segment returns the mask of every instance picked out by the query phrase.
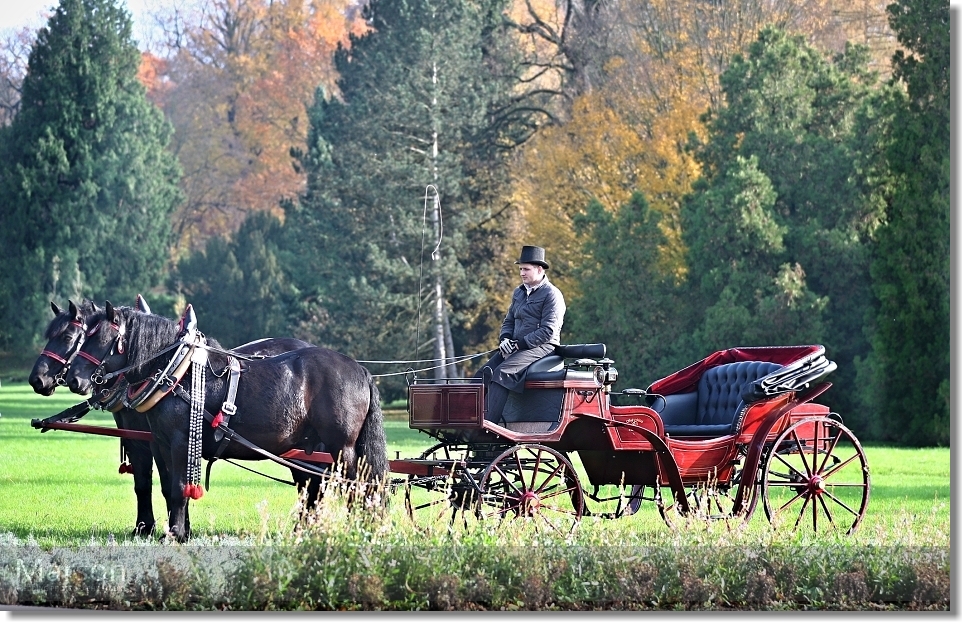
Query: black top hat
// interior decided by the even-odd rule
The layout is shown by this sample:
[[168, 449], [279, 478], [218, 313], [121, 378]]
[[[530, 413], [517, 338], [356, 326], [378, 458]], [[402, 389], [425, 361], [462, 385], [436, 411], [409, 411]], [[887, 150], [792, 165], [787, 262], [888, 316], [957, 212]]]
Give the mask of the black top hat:
[[520, 258], [514, 264], [530, 264], [539, 265], [548, 270], [549, 265], [545, 260], [545, 251], [543, 248], [535, 246], [523, 246]]

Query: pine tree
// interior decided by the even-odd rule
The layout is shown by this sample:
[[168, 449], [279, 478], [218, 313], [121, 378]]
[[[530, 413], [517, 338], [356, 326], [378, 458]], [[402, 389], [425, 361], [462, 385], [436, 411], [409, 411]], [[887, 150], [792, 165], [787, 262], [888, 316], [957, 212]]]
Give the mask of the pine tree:
[[[289, 273], [301, 295], [303, 323], [299, 335], [364, 359], [430, 358], [431, 316], [438, 303], [436, 284], [443, 283], [441, 304], [456, 342], [463, 342], [470, 325], [488, 320], [465, 317], [459, 311], [479, 308], [500, 233], [490, 225], [494, 207], [494, 189], [503, 175], [506, 150], [524, 138], [529, 114], [519, 112], [511, 90], [515, 83], [507, 36], [500, 14], [503, 2], [416, 0], [405, 2], [372, 1], [365, 10], [372, 31], [352, 40], [350, 49], [340, 49], [336, 56], [341, 99], [319, 97], [310, 111], [311, 126], [306, 152], [297, 155], [308, 176], [308, 191], [288, 208], [285, 226], [290, 235]], [[441, 221], [432, 220], [434, 185], [440, 195]], [[431, 253], [441, 242], [436, 261]], [[414, 352], [418, 336], [421, 350]]]
[[159, 283], [168, 258], [169, 216], [180, 199], [177, 164], [165, 150], [171, 132], [160, 111], [147, 101], [144, 88], [137, 78], [140, 54], [131, 37], [131, 21], [127, 12], [111, 0], [63, 0], [38, 36], [29, 58], [19, 114], [0, 134], [0, 188], [4, 203], [0, 226], [4, 299], [0, 304], [0, 334], [8, 345], [30, 348], [49, 318], [49, 300], [89, 298], [133, 301], [135, 294]]
[[902, 0], [889, 6], [890, 22], [905, 50], [895, 54], [893, 80], [904, 88], [904, 95], [894, 102], [891, 142], [886, 156], [894, 179], [894, 191], [887, 205], [884, 226], [880, 229], [872, 268], [873, 290], [878, 300], [874, 346], [876, 383], [885, 439], [917, 445], [948, 445], [950, 428], [950, 101], [950, 19], [948, 3], [936, 0]]
[[[870, 307], [869, 242], [881, 216], [870, 173], [878, 142], [867, 121], [876, 116], [881, 96], [876, 88], [877, 77], [867, 70], [867, 50], [853, 45], [833, 58], [776, 28], [765, 28], [744, 56], [736, 55], [721, 78], [726, 104], [705, 116], [709, 129], [708, 141], [694, 146], [705, 175], [682, 211], [684, 237], [688, 247], [693, 292], [689, 303], [706, 312], [703, 323], [692, 331], [701, 347], [691, 355], [697, 357], [724, 346], [819, 342], [839, 366], [832, 380], [841, 387], [854, 387], [857, 360], [871, 350], [863, 325]], [[870, 416], [858, 409], [854, 391], [832, 393], [832, 403], [857, 429]]]

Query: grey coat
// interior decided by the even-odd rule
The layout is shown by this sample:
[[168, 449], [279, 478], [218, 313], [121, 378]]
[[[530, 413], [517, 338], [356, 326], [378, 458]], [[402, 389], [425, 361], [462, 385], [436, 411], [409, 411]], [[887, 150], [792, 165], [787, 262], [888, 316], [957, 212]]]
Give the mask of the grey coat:
[[566, 309], [564, 298], [560, 290], [545, 278], [545, 283], [528, 296], [523, 285], [519, 286], [512, 295], [512, 301], [499, 333], [499, 342], [506, 338], [515, 339], [519, 345], [519, 350], [513, 353], [506, 359], [498, 351], [478, 372], [477, 377], [481, 377], [485, 367], [493, 370], [492, 381], [512, 391], [522, 392], [527, 368], [533, 362], [553, 352], [556, 345], [560, 345], [560, 334]]
[[528, 296], [523, 284], [514, 290], [511, 303], [500, 331], [498, 341], [508, 338], [516, 340], [522, 350], [544, 345], [560, 345], [560, 335], [566, 308], [563, 293], [545, 277], [543, 284]]

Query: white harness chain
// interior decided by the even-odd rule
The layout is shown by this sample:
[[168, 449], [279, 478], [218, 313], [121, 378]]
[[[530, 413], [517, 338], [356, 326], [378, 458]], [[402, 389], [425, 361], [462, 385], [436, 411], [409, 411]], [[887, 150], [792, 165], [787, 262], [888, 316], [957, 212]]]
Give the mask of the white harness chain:
[[208, 357], [207, 348], [194, 348], [191, 358], [191, 374], [192, 378], [190, 398], [190, 412], [186, 480], [184, 495], [193, 499], [199, 499], [203, 494], [203, 490], [200, 485], [201, 475], [202, 437], [206, 391], [206, 378], [205, 369]]

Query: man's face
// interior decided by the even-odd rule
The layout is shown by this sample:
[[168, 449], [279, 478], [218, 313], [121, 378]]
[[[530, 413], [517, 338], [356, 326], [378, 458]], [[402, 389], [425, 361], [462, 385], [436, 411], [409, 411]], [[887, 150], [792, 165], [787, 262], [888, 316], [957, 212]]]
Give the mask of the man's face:
[[540, 266], [532, 264], [523, 263], [519, 265], [520, 274], [523, 284], [524, 284], [530, 287], [540, 282], [544, 274], [544, 268]]

